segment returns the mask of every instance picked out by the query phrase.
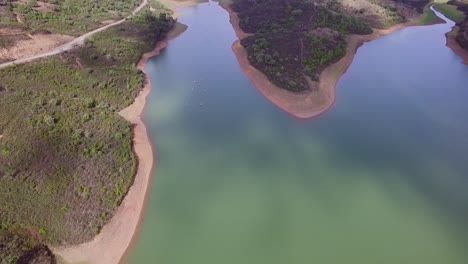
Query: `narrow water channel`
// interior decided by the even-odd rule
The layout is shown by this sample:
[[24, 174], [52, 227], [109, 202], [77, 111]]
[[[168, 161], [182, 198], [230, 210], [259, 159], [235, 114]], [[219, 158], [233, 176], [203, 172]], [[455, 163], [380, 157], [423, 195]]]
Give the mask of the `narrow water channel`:
[[163, 54], [149, 61], [148, 68], [153, 85], [144, 116], [158, 155], [144, 221], [137, 242], [130, 255], [130, 263], [193, 264], [286, 264], [316, 263], [321, 264], [464, 264], [468, 263], [468, 174], [468, 84], [468, 69], [454, 53], [446, 47], [444, 33], [450, 30], [452, 23], [423, 27], [409, 27], [366, 44], [360, 48], [350, 69], [339, 81], [337, 101], [331, 110], [317, 118], [306, 120], [297, 120], [275, 107], [255, 89], [240, 69], [230, 47], [236, 38], [225, 11], [213, 2], [182, 10], [180, 21], [190, 27], [185, 33], [171, 42]]

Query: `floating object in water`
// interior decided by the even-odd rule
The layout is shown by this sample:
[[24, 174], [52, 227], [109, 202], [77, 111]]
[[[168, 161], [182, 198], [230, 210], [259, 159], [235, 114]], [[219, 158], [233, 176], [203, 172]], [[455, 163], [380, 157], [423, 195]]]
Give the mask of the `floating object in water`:
[[199, 105], [201, 107], [205, 104], [201, 102]]

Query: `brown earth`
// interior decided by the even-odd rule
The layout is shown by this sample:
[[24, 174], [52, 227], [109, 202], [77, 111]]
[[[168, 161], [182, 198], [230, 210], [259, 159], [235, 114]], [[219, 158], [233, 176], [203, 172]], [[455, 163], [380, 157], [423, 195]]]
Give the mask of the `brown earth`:
[[33, 35], [25, 33], [27, 32], [18, 31], [18, 29], [3, 29], [0, 33], [0, 38], [12, 36], [13, 34], [17, 36], [14, 44], [9, 47], [0, 48], [0, 61], [4, 62], [9, 61], [13, 61], [19, 59], [26, 58], [47, 51], [51, 50], [70, 41], [74, 39], [74, 37], [66, 35], [54, 34], [35, 34]]

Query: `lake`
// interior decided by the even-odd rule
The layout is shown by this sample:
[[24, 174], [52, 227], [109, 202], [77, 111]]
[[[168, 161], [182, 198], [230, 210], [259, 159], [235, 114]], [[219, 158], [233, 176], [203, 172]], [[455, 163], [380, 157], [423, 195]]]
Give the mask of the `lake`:
[[147, 66], [152, 85], [144, 116], [155, 147], [157, 160], [143, 223], [136, 243], [130, 254], [129, 263], [194, 264], [290, 263], [347, 264], [468, 264], [468, 117], [468, 67], [446, 46], [444, 33], [450, 30], [453, 23], [407, 28], [365, 44], [359, 49], [352, 65], [338, 82], [336, 102], [330, 110], [315, 119], [297, 120], [276, 107], [261, 95], [242, 72], [230, 47], [236, 38], [227, 13], [217, 3], [211, 2], [182, 10], [179, 21], [189, 26], [187, 31], [169, 44], [160, 56], [151, 59]]

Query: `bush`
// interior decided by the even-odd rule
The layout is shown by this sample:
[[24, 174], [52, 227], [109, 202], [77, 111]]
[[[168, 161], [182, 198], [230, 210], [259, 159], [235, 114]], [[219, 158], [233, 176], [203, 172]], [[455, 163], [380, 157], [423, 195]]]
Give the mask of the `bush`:
[[[157, 41], [164, 37], [175, 22], [172, 18], [160, 15], [150, 17], [146, 16], [143, 20], [130, 20], [95, 35], [84, 46], [62, 54], [26, 64], [0, 69], [0, 86], [8, 88], [8, 92], [0, 94], [0, 129], [4, 137], [0, 141], [0, 232], [16, 227], [40, 226], [41, 240], [49, 245], [74, 244], [90, 240], [104, 224], [101, 216], [104, 212], [108, 215], [104, 220], [109, 220], [132, 184], [136, 171], [137, 162], [132, 149], [132, 126], [117, 114], [122, 109], [130, 105], [138, 94], [144, 82], [143, 74], [135, 66], [141, 55], [153, 49]], [[24, 252], [18, 247], [15, 254], [1, 255], [3, 247], [0, 251], [0, 260], [10, 258], [16, 261]], [[115, 184], [119, 184], [119, 193], [114, 192]], [[14, 248], [23, 244], [11, 244]], [[113, 58], [107, 59], [104, 52]], [[90, 58], [90, 54], [95, 54], [95, 58]], [[112, 69], [113, 75], [108, 75]]]

